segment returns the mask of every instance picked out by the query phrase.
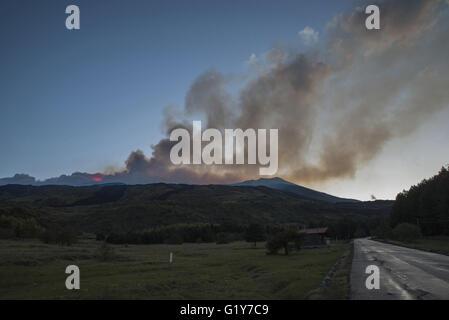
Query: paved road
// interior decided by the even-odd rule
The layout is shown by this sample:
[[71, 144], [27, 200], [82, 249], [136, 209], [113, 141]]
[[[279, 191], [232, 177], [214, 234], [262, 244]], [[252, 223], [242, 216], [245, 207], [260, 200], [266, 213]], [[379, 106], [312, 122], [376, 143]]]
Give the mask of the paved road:
[[[449, 299], [449, 256], [442, 255], [383, 243], [366, 239], [358, 239], [354, 241], [354, 255], [350, 278], [351, 286], [350, 298], [358, 300], [363, 299], [387, 300], [408, 299]], [[374, 289], [368, 290], [365, 285], [365, 281], [369, 275], [364, 272], [368, 265], [375, 265], [379, 267], [380, 273], [380, 290]]]

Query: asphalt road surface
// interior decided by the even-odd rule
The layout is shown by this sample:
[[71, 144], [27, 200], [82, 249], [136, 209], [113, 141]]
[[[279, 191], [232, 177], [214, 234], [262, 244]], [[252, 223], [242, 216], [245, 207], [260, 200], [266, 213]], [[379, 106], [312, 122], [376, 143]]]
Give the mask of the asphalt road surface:
[[[449, 256], [442, 255], [383, 243], [366, 239], [358, 239], [354, 241], [354, 254], [350, 278], [351, 287], [350, 298], [357, 300], [402, 300], [407, 299], [411, 300], [416, 299], [449, 299]], [[368, 290], [365, 284], [366, 280], [370, 274], [365, 273], [367, 265], [375, 265], [379, 267], [380, 281], [380, 288]]]

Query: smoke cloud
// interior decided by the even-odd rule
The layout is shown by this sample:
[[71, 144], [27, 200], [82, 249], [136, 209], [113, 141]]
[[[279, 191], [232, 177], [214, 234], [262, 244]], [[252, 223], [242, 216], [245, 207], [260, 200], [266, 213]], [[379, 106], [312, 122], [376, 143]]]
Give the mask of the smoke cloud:
[[[377, 1], [381, 14], [381, 30], [366, 30], [364, 5], [340, 14], [329, 22], [318, 43], [305, 52], [295, 53], [274, 49], [267, 54], [265, 60], [258, 58], [258, 72], [252, 75], [237, 95], [231, 95], [227, 89], [233, 78], [214, 69], [207, 70], [194, 80], [186, 96], [184, 109], [166, 108], [164, 125], [167, 135], [175, 128], [185, 128], [191, 132], [191, 118], [203, 119], [203, 129], [208, 127], [220, 129], [230, 128], [279, 129], [279, 175], [299, 183], [315, 182], [353, 177], [357, 171], [380, 153], [384, 145], [391, 140], [409, 135], [434, 114], [449, 106], [449, 2], [440, 0], [396, 0], [392, 1]], [[76, 173], [39, 182], [28, 176], [0, 179], [0, 184], [18, 180], [33, 184], [45, 183], [82, 185], [97, 182], [149, 183], [164, 182], [205, 184], [214, 183], [230, 183], [258, 177], [258, 168], [253, 165], [196, 165], [174, 166], [170, 161], [169, 152], [174, 143], [167, 138], [152, 146], [152, 155], [148, 157], [140, 150], [131, 153], [123, 169], [107, 174]]]

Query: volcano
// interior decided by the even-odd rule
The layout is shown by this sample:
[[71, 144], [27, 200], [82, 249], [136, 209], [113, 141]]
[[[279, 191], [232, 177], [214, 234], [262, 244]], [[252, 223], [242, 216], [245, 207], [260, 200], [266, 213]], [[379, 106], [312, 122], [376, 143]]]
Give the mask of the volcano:
[[361, 202], [355, 199], [342, 198], [338, 197], [311, 189], [290, 182], [278, 177], [274, 178], [261, 178], [257, 180], [249, 180], [234, 184], [231, 186], [251, 186], [255, 187], [264, 186], [272, 189], [279, 190], [293, 194], [300, 198], [304, 199], [327, 202], [330, 203], [339, 203], [344, 202], [348, 203]]

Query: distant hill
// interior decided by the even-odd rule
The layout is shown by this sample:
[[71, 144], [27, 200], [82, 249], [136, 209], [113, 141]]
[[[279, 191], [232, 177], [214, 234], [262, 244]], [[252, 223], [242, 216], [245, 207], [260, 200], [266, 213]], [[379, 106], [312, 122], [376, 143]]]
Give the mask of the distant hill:
[[330, 203], [356, 202], [360, 202], [359, 200], [343, 198], [338, 197], [321, 192], [298, 185], [284, 180], [280, 178], [276, 177], [277, 178], [261, 178], [257, 180], [249, 180], [238, 183], [232, 186], [264, 186], [269, 188], [283, 191], [291, 193], [303, 199], [322, 201]]
[[14, 185], [0, 186], [0, 215], [12, 215], [24, 218], [33, 217], [44, 226], [57, 226], [75, 231], [92, 232], [124, 232], [140, 230], [156, 226], [184, 223], [204, 223], [246, 225], [252, 223], [259, 223], [264, 225], [297, 224], [305, 224], [316, 221], [335, 220], [345, 217], [359, 219], [383, 216], [389, 213], [393, 202], [389, 201], [350, 202], [334, 203], [302, 199], [293, 193], [269, 188], [264, 186], [256, 187], [239, 186], [164, 184], [160, 183], [145, 185], [106, 185], [78, 187], [68, 186], [36, 186]]

